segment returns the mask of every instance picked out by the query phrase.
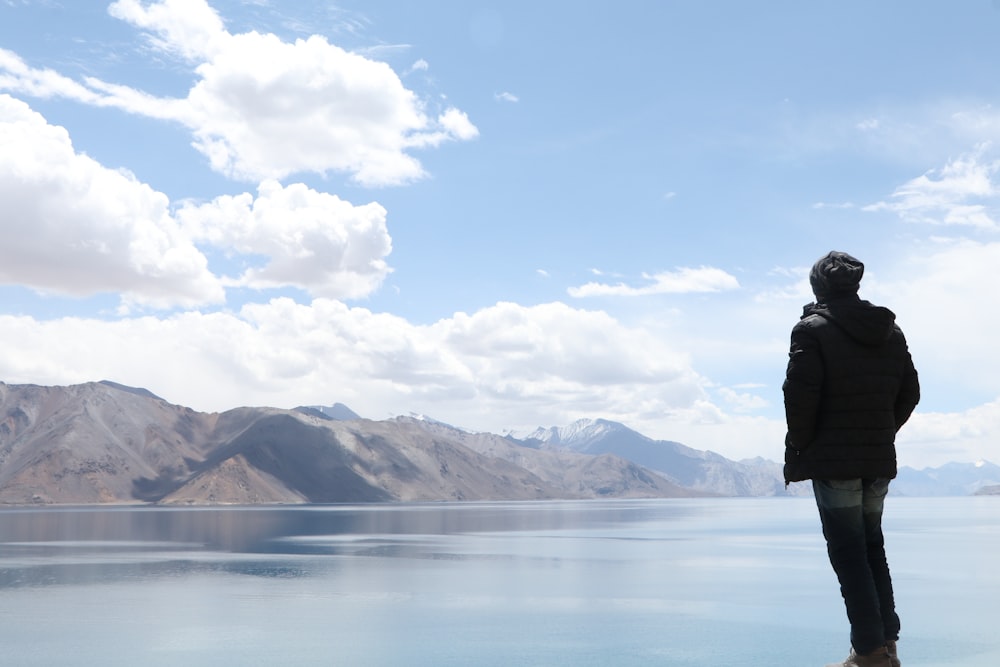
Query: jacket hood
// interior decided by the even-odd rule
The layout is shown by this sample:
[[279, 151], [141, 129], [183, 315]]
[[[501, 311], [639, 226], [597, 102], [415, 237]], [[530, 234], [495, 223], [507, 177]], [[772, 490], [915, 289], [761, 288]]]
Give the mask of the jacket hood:
[[841, 298], [830, 299], [825, 302], [808, 304], [804, 307], [803, 318], [813, 315], [817, 315], [832, 322], [843, 330], [852, 338], [865, 345], [878, 346], [889, 340], [895, 328], [895, 314], [887, 308], [872, 304], [853, 295]]

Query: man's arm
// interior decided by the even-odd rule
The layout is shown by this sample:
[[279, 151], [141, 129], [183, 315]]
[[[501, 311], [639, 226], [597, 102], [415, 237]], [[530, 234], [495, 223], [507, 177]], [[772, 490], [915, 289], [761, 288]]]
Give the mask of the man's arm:
[[824, 369], [818, 341], [807, 323], [801, 321], [792, 330], [788, 364], [783, 388], [787, 428], [786, 447], [799, 451], [806, 449], [814, 438], [824, 376]]
[[906, 423], [920, 399], [920, 391], [918, 375], [909, 352], [906, 348], [904, 338], [905, 362], [904, 371], [901, 380], [900, 389], [897, 395], [894, 408], [896, 428], [897, 431]]

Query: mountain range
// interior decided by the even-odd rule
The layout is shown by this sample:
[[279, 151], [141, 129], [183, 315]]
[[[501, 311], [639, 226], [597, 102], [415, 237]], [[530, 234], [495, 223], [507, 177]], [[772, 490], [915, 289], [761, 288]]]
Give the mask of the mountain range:
[[[812, 492], [806, 483], [784, 487], [780, 464], [762, 458], [734, 461], [671, 441], [652, 440], [616, 422], [599, 419], [578, 421], [568, 426], [539, 429], [525, 437], [470, 432], [431, 419], [411, 416], [375, 421], [362, 418], [345, 405], [305, 406], [290, 410], [267, 407], [241, 407], [219, 413], [203, 413], [167, 402], [147, 390], [106, 381], [59, 387], [0, 384], [0, 504], [162, 503], [175, 504], [346, 503], [445, 501], [805, 495]], [[893, 490], [900, 495], [963, 495], [1000, 490], [1000, 468], [982, 462], [921, 471], [903, 468]]]
[[[813, 495], [809, 482], [784, 486], [781, 464], [762, 458], [733, 461], [713, 452], [696, 450], [676, 442], [650, 439], [618, 423], [601, 419], [585, 419], [565, 427], [539, 428], [522, 441], [527, 446], [563, 449], [590, 454], [611, 453], [656, 471], [681, 486], [724, 496], [750, 496]], [[1000, 495], [1000, 467], [985, 460], [972, 463], [949, 463], [939, 467], [919, 469], [901, 465], [890, 487], [890, 494], [897, 496], [922, 496]]]
[[547, 450], [563, 450], [592, 455], [613, 454], [655, 471], [683, 487], [723, 496], [763, 496], [812, 494], [809, 488], [798, 485], [785, 489], [781, 464], [761, 458], [739, 461], [733, 461], [713, 452], [696, 450], [677, 442], [651, 439], [619, 423], [601, 419], [577, 421], [566, 427], [539, 428], [524, 439], [523, 444]]
[[375, 421], [358, 418], [344, 408], [305, 407], [293, 410], [264, 407], [242, 407], [220, 413], [202, 413], [164, 401], [150, 392], [109, 382], [96, 382], [64, 387], [0, 384], [0, 504], [161, 503], [170, 504], [341, 503], [460, 500], [512, 500], [611, 497], [667, 497], [701, 495], [614, 455], [589, 456], [570, 452], [546, 452], [519, 446], [497, 435], [469, 433], [432, 422], [410, 418]]

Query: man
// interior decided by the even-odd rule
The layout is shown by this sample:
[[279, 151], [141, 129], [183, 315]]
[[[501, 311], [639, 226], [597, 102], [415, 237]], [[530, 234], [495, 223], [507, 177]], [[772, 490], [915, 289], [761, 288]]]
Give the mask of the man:
[[827, 667], [899, 667], [896, 645], [900, 628], [884, 546], [881, 517], [890, 479], [896, 476], [895, 434], [910, 416], [919, 399], [919, 382], [904, 336], [891, 311], [860, 299], [857, 293], [865, 265], [847, 253], [832, 251], [816, 262], [809, 275], [816, 302], [806, 305], [802, 317], [792, 330], [788, 365], [783, 389], [787, 426], [784, 475], [787, 483], [811, 479], [831, 563], [838, 578], [851, 629], [851, 653], [845, 661]]

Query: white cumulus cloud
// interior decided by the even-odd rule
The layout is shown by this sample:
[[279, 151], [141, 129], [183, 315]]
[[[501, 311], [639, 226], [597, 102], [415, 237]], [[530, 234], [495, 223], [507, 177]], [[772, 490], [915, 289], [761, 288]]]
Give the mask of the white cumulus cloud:
[[0, 316], [0, 376], [7, 382], [67, 384], [105, 378], [147, 388], [164, 397], [204, 411], [221, 410], [248, 404], [273, 405], [277, 407], [344, 402], [365, 416], [384, 418], [389, 413], [423, 412], [457, 425], [496, 432], [568, 423], [578, 418], [599, 415], [643, 428], [654, 425], [661, 431], [678, 422], [701, 421], [718, 411], [707, 401], [701, 377], [692, 370], [686, 356], [642, 329], [627, 327], [603, 312], [576, 309], [557, 303], [526, 307], [506, 302], [469, 314], [460, 313], [429, 325], [416, 325], [394, 315], [374, 312], [325, 298], [301, 305], [286, 297], [246, 306], [237, 312], [178, 313], [165, 318], [135, 317], [109, 321], [81, 318], [40, 321], [24, 316]]
[[0, 221], [5, 240], [0, 246], [0, 281], [28, 286], [34, 289], [81, 296], [104, 292], [121, 292], [125, 300], [159, 306], [204, 304], [223, 301], [224, 293], [219, 280], [209, 271], [206, 257], [193, 244], [170, 214], [168, 198], [123, 170], [108, 169], [87, 156], [76, 152], [65, 129], [48, 124], [45, 119], [20, 101], [0, 93], [0, 198], [4, 211]]
[[286, 286], [299, 287], [315, 295], [336, 298], [357, 298], [366, 296], [378, 288], [389, 271], [385, 259], [391, 251], [391, 239], [386, 227], [386, 210], [376, 202], [357, 207], [335, 195], [314, 191], [301, 183], [284, 187], [276, 181], [266, 181], [260, 185], [256, 199], [249, 193], [233, 196], [221, 196], [206, 204], [186, 204], [178, 210], [177, 217], [186, 233], [194, 240], [243, 254], [265, 257], [264, 266], [248, 268], [233, 284], [263, 289]]
[[39, 97], [62, 96], [90, 105], [116, 107], [127, 112], [180, 123], [191, 131], [195, 148], [204, 154], [213, 169], [230, 177], [250, 181], [284, 178], [295, 173], [345, 172], [363, 186], [399, 185], [425, 176], [422, 165], [408, 150], [436, 146], [445, 141], [464, 141], [478, 136], [478, 130], [463, 111], [452, 107], [430, 114], [427, 103], [406, 87], [388, 65], [342, 49], [318, 34], [287, 43], [273, 34], [227, 32], [218, 14], [203, 0], [166, 0], [150, 3], [122, 0], [111, 5], [110, 13], [144, 31], [153, 47], [189, 63], [197, 80], [185, 98], [162, 98], [130, 87], [90, 77], [78, 82], [52, 71], [32, 68], [11, 52], [0, 51], [0, 89]]

